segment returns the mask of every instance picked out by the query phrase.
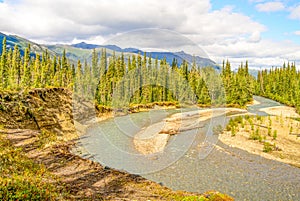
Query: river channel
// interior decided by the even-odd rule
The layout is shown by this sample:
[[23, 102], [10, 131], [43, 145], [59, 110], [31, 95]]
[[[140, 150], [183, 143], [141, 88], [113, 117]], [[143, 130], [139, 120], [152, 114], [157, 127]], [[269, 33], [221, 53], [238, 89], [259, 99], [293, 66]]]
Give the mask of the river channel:
[[[199, 128], [183, 132], [170, 138], [168, 143], [163, 152], [147, 155], [140, 154], [134, 147], [133, 138], [140, 130], [148, 126], [161, 121], [171, 114], [193, 110], [193, 108], [188, 109], [158, 110], [152, 110], [148, 112], [141, 112], [119, 117], [112, 118], [90, 126], [86, 133], [79, 141], [79, 146], [83, 147], [86, 153], [84, 156], [89, 158], [106, 166], [131, 173], [137, 174], [175, 190], [182, 190], [201, 193], [210, 190], [217, 190], [233, 197], [237, 200], [284, 200], [300, 200], [300, 168], [295, 167], [279, 162], [271, 160], [252, 154], [240, 149], [231, 147], [218, 140], [218, 136], [212, 134], [212, 127], [219, 125], [225, 125], [228, 120], [226, 116], [217, 116], [212, 119], [201, 122]], [[260, 111], [260, 109], [268, 107], [279, 106], [280, 104], [274, 101], [261, 97], [254, 97], [260, 104], [249, 106], [248, 111], [255, 114], [262, 115], [268, 115]], [[214, 148], [215, 143], [220, 149]]]

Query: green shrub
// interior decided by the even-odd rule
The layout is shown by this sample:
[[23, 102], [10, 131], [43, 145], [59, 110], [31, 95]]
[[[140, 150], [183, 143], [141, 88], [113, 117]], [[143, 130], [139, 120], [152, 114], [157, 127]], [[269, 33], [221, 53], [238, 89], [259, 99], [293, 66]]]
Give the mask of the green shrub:
[[271, 133], [271, 127], [269, 125], [268, 130], [268, 134], [267, 132], [268, 136], [271, 136], [272, 131]]
[[230, 131], [231, 130], [231, 126], [232, 125], [228, 124], [226, 126], [226, 131]]
[[257, 121], [263, 122], [262, 121], [262, 116], [257, 115], [256, 117]]
[[273, 126], [272, 125], [272, 118], [271, 120], [270, 116], [268, 116], [269, 123], [269, 127]]
[[249, 115], [245, 115], [245, 120], [249, 121], [250, 117]]
[[233, 119], [232, 117], [229, 121], [229, 122], [226, 127], [227, 132], [228, 131], [231, 131], [233, 128], [238, 127], [238, 121], [240, 121], [235, 118]]
[[243, 129], [245, 126], [245, 125], [244, 121], [242, 121], [241, 126]]
[[261, 135], [258, 135], [258, 141], [261, 142], [262, 142], [263, 139]]
[[236, 136], [236, 132], [237, 132], [235, 127], [232, 127], [231, 131], [231, 135], [232, 137]]
[[0, 111], [5, 111], [6, 109], [4, 105], [0, 102]]
[[234, 121], [238, 123], [242, 123], [243, 121], [243, 117], [241, 116], [239, 116], [235, 118]]
[[250, 136], [249, 137], [250, 140], [258, 140], [262, 141], [262, 138], [260, 134], [259, 133], [259, 128], [258, 128], [254, 131], [256, 132], [251, 132]]
[[232, 127], [236, 126], [235, 125], [235, 123], [233, 119], [231, 118], [229, 121], [229, 122], [226, 127], [227, 132], [228, 131], [231, 131]]
[[277, 138], [277, 130], [274, 130], [273, 135], [273, 140], [276, 140]]
[[263, 151], [263, 152], [267, 153], [273, 151], [275, 147], [276, 146], [268, 142], [264, 142]]

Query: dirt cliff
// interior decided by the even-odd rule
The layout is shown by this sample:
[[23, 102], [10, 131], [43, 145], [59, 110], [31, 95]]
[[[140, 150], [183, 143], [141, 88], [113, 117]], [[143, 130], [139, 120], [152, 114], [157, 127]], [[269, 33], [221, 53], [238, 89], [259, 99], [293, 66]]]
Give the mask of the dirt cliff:
[[4, 125], [6, 129], [7, 128], [33, 129], [36, 130], [45, 129], [50, 130], [54, 130], [57, 132], [67, 132], [74, 131], [73, 121], [72, 104], [72, 95], [70, 91], [66, 89], [62, 88], [50, 88], [48, 89], [38, 89], [27, 91], [23, 91], [18, 93], [10, 92], [4, 92], [0, 93], [0, 123]]

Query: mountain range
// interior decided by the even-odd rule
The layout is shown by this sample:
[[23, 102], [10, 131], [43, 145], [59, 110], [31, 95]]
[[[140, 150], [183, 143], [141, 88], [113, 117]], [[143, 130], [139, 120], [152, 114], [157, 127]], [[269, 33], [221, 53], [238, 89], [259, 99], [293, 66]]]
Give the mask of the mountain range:
[[[12, 48], [17, 44], [23, 56], [26, 47], [30, 44], [31, 52], [36, 53], [41, 53], [47, 50], [52, 56], [57, 55], [62, 55], [64, 50], [66, 51], [66, 55], [71, 61], [75, 62], [78, 60], [84, 61], [85, 60], [90, 61], [92, 56], [92, 50], [95, 49], [100, 53], [102, 48], [106, 48], [107, 56], [112, 55], [114, 51], [116, 55], [124, 54], [126, 59], [128, 55], [141, 53], [143, 56], [144, 52], [143, 51], [135, 48], [130, 47], [126, 48], [122, 48], [115, 45], [103, 45], [89, 44], [82, 42], [77, 44], [67, 45], [59, 44], [53, 45], [49, 45], [39, 44], [18, 36], [14, 35], [7, 35], [0, 32], [0, 41], [2, 41], [4, 37], [6, 37], [7, 43], [7, 48]], [[179, 66], [184, 59], [190, 63], [195, 61], [199, 67], [211, 66], [220, 71], [220, 67], [213, 61], [208, 58], [205, 58], [198, 56], [191, 55], [182, 51], [178, 52], [146, 52], [147, 57], [152, 57], [150, 58], [161, 60], [165, 58], [170, 65], [175, 57]], [[0, 53], [2, 52], [2, 42], [1, 44]]]

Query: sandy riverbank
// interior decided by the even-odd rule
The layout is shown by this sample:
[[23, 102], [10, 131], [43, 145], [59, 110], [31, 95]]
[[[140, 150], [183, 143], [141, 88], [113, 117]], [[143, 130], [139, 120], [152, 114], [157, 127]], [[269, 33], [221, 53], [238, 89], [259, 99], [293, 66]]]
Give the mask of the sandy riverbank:
[[299, 118], [300, 116], [297, 112], [296, 114], [296, 109], [292, 107], [286, 106], [276, 106], [274, 107], [264, 108], [259, 111], [262, 111], [267, 113], [267, 114], [279, 116], [286, 117]]
[[[267, 117], [262, 117], [260, 121], [255, 117], [251, 117], [254, 125], [254, 131], [251, 130], [251, 126], [248, 122], [244, 120], [244, 128], [239, 124], [237, 133], [233, 137], [231, 131], [225, 131], [219, 136], [219, 140], [225, 144], [229, 145], [231, 147], [235, 147], [246, 151], [250, 153], [258, 155], [268, 159], [274, 160], [300, 167], [300, 138], [296, 135], [300, 134], [300, 122], [292, 119], [290, 117], [298, 118], [299, 114], [296, 113], [294, 108], [286, 106], [279, 106], [275, 107], [265, 108], [261, 110], [273, 116]], [[264, 146], [264, 142], [267, 142], [271, 144], [276, 146], [278, 150], [274, 150], [267, 153], [263, 152]], [[259, 140], [250, 140], [249, 135], [257, 130], [259, 130], [259, 133], [262, 137], [262, 142], [259, 142]], [[270, 127], [271, 136], [268, 135], [268, 127]], [[276, 132], [276, 139], [273, 138], [274, 132]], [[222, 149], [220, 146], [216, 148]]]
[[134, 136], [133, 142], [135, 147], [140, 153], [145, 154], [151, 154], [163, 151], [169, 139], [170, 135], [178, 134], [184, 131], [195, 129], [203, 127], [201, 123], [209, 119], [223, 115], [242, 113], [247, 113], [247, 111], [242, 109], [234, 108], [216, 108], [212, 109], [208, 109], [186, 112], [174, 114], [160, 122], [149, 126], [142, 130]]

